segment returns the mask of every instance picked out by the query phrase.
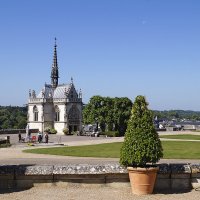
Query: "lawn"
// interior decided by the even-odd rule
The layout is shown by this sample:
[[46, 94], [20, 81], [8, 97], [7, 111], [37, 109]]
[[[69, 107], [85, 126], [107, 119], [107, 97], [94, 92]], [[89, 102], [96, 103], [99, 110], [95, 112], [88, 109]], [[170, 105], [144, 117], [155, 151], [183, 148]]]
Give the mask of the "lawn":
[[0, 148], [4, 148], [9, 147], [12, 145], [10, 144], [0, 144]]
[[196, 135], [186, 134], [183, 134], [179, 135], [159, 135], [160, 138], [174, 139], [178, 139], [193, 140], [200, 140], [200, 135]]
[[[31, 149], [25, 150], [23, 151], [29, 153], [48, 154], [55, 155], [83, 157], [94, 157], [115, 158], [119, 158], [120, 152], [120, 150], [122, 143], [111, 143], [107, 144], [103, 144], [93, 145], [84, 146], [66, 147], [47, 148], [35, 149]], [[162, 143], [164, 151], [164, 158], [177, 159], [200, 159], [200, 143], [198, 142], [172, 141], [162, 141]]]

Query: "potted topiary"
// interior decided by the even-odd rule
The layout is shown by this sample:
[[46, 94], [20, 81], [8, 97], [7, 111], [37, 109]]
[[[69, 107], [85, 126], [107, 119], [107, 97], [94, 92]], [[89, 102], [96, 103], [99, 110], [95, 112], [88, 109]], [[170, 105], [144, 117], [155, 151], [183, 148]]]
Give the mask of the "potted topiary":
[[133, 193], [138, 195], [143, 194], [152, 194], [155, 182], [158, 169], [155, 165], [163, 155], [163, 151], [159, 137], [154, 127], [153, 120], [153, 115], [152, 111], [148, 109], [148, 104], [146, 101], [144, 96], [137, 96], [133, 105], [124, 140], [120, 153], [120, 163], [125, 166], [126, 166], [129, 172], [129, 176]]

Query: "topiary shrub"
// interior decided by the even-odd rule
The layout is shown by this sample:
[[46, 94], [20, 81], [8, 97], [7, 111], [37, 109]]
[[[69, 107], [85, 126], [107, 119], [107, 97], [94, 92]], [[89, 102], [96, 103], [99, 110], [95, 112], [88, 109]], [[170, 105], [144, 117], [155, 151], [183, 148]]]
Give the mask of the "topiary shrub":
[[127, 129], [125, 135], [124, 142], [121, 149], [120, 154], [120, 163], [125, 166], [140, 167], [145, 167], [149, 164], [154, 164], [159, 161], [159, 160], [163, 155], [163, 151], [159, 137], [154, 127], [153, 120], [153, 115], [152, 111], [147, 108], [148, 104], [146, 101], [144, 96], [137, 96], [133, 105], [130, 118], [129, 120]]

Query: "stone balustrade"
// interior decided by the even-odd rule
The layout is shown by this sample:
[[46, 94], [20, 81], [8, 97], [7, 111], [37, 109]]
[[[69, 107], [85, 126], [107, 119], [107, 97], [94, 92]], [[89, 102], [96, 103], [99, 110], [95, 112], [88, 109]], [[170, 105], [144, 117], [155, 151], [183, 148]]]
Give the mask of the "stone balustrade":
[[31, 103], [38, 103], [53, 102], [82, 102], [82, 99], [80, 98], [75, 98], [71, 99], [67, 98], [29, 98], [28, 102]]
[[[127, 169], [117, 164], [99, 165], [89, 165], [81, 164], [79, 165], [40, 165], [42, 166], [34, 165], [0, 165], [0, 189], [15, 188], [30, 188], [37, 184], [42, 183], [56, 185], [61, 183], [64, 184], [74, 183], [97, 184], [102, 184], [109, 185], [116, 184], [120, 187], [130, 185], [128, 175]], [[155, 188], [155, 192], [162, 191], [182, 191], [189, 190], [200, 187], [200, 164], [159, 164], [159, 171], [157, 177]]]

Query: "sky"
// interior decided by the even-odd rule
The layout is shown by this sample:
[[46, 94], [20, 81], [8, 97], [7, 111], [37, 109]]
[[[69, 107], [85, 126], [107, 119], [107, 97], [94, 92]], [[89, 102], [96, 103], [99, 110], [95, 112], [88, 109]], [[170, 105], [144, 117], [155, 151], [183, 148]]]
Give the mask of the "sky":
[[97, 95], [115, 97], [129, 97], [133, 102], [137, 95], [144, 95], [149, 103], [150, 108], [156, 110], [162, 110], [179, 109], [200, 111], [200, 0], [194, 0], [28, 0], [0, 0], [0, 105], [22, 106], [28, 102], [28, 91], [33, 88], [38, 94], [45, 84], [50, 82], [50, 75], [53, 58], [54, 38], [57, 37], [57, 46], [59, 73], [59, 83], [69, 83], [72, 76], [77, 90], [82, 89], [83, 95], [83, 102], [87, 103], [92, 96]]

